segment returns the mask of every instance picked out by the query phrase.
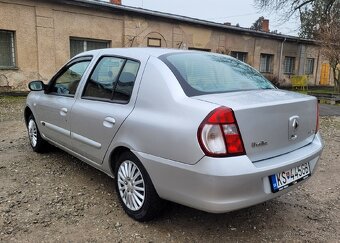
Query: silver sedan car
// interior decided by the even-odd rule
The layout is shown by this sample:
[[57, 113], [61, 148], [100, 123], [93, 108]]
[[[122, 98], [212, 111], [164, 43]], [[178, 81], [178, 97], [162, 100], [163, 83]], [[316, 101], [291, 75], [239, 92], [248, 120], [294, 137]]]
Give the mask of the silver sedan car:
[[167, 200], [212, 213], [222, 213], [254, 205], [281, 195], [298, 185], [313, 174], [323, 149], [323, 143], [318, 130], [318, 101], [313, 97], [277, 89], [258, 72], [248, 65], [228, 56], [203, 52], [163, 49], [131, 48], [96, 50], [79, 54], [60, 69], [47, 85], [40, 81], [32, 81], [29, 85], [30, 90], [24, 114], [31, 146], [36, 153], [46, 151], [48, 143], [56, 146], [114, 178], [116, 191], [123, 208], [129, 216], [139, 221], [150, 220], [159, 214]]

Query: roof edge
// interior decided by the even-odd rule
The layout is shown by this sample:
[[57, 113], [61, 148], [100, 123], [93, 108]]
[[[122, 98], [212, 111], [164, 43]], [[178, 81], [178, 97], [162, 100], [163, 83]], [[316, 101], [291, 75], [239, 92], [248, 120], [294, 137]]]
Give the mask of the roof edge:
[[289, 35], [271, 33], [253, 30], [246, 28], [242, 27], [230, 26], [206, 20], [190, 17], [179, 15], [140, 8], [123, 5], [117, 5], [110, 3], [103, 2], [94, 0], [51, 0], [58, 3], [63, 3], [73, 5], [93, 7], [101, 7], [109, 9], [121, 10], [127, 12], [133, 13], [141, 15], [145, 15], [179, 21], [190, 23], [198, 25], [202, 25], [230, 31], [232, 32], [236, 32], [248, 35], [254, 35], [259, 37], [277, 39], [284, 41], [298, 42], [318, 45], [318, 41], [311, 39], [307, 39]]

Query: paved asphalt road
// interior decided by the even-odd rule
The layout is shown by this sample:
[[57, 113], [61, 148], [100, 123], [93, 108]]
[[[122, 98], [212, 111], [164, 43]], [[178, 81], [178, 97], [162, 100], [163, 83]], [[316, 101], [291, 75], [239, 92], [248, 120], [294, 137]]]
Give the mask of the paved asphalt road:
[[320, 104], [320, 116], [340, 116], [340, 106], [336, 105], [330, 105], [324, 104]]

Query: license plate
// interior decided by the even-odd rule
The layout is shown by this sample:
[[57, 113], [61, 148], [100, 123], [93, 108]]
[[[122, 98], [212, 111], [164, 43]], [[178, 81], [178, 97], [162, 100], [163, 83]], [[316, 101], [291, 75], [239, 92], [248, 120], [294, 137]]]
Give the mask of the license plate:
[[303, 180], [307, 179], [310, 175], [310, 169], [309, 164], [308, 162], [298, 166], [282, 172], [272, 175], [269, 177], [271, 184], [272, 192], [277, 192], [282, 190]]

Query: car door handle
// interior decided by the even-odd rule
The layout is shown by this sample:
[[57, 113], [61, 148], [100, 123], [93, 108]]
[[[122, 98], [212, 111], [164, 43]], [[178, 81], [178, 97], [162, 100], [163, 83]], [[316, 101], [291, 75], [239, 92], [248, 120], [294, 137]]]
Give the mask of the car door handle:
[[68, 109], [66, 108], [61, 108], [60, 113], [61, 116], [66, 116], [68, 111]]
[[103, 122], [103, 126], [108, 128], [112, 128], [113, 126], [116, 122], [114, 118], [110, 117], [106, 117]]

